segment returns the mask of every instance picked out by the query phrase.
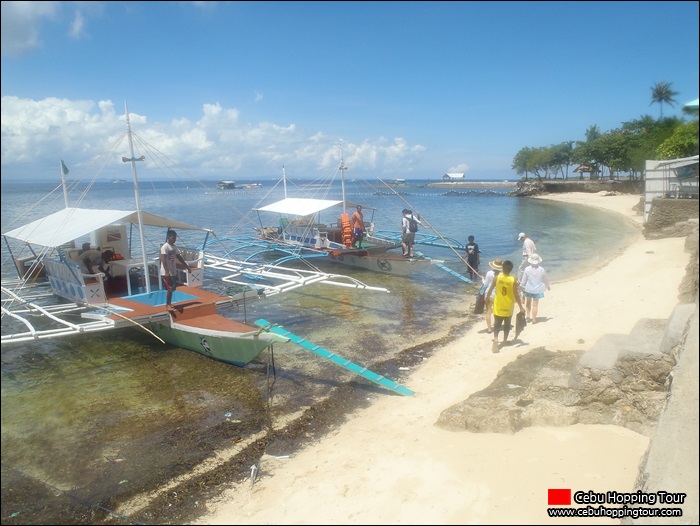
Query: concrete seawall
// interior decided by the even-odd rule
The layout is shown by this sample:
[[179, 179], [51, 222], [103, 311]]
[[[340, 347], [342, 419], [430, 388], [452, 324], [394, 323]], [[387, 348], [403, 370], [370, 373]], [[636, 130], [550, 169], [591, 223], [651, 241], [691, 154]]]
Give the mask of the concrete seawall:
[[683, 510], [683, 517], [664, 517], [624, 519], [622, 524], [700, 524], [699, 508], [700, 504], [699, 487], [700, 474], [699, 465], [700, 424], [699, 419], [700, 410], [698, 372], [700, 368], [699, 358], [698, 331], [699, 322], [698, 297], [696, 293], [695, 310], [686, 326], [684, 339], [675, 351], [678, 361], [672, 372], [672, 381], [670, 393], [647, 452], [640, 466], [640, 472], [634, 489], [648, 493], [663, 492], [685, 494], [682, 504], [666, 504], [662, 507], [679, 508]]

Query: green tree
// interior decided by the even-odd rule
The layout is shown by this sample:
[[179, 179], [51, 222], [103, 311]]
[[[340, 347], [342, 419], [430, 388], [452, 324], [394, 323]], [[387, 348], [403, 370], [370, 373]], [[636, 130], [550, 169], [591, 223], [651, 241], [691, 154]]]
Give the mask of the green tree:
[[592, 125], [586, 130], [585, 134], [586, 140], [587, 142], [591, 142], [601, 136], [601, 132], [599, 126], [597, 125]]
[[658, 102], [660, 106], [660, 120], [663, 116], [663, 104], [666, 103], [673, 107], [677, 101], [674, 98], [678, 93], [672, 90], [671, 87], [672, 83], [663, 81], [655, 83], [651, 88], [652, 96], [650, 105]]
[[685, 123], [675, 127], [672, 134], [656, 148], [656, 158], [663, 159], [673, 159], [693, 156], [699, 154], [698, 125], [698, 119]]

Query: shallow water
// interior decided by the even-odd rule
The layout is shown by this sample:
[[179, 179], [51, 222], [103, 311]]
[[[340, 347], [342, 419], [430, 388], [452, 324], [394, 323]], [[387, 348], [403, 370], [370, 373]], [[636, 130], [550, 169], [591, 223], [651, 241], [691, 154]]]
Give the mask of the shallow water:
[[[395, 395], [288, 344], [280, 344], [245, 368], [235, 368], [190, 352], [161, 345], [144, 332], [124, 331], [2, 347], [2, 517], [5, 524], [119, 522], [117, 516], [94, 506], [116, 511], [118, 503], [162, 485], [165, 481], [188, 472], [211, 454], [265, 430], [268, 416], [277, 422], [330, 396], [346, 397], [352, 392], [358, 401]], [[349, 273], [368, 284], [386, 287], [391, 293], [361, 291], [318, 285], [223, 310], [222, 314], [250, 324], [261, 317], [403, 384], [407, 371], [429, 357], [437, 342], [460, 335], [475, 318], [469, 313], [477, 289], [434, 267], [406, 279], [332, 266], [334, 272]], [[482, 251], [482, 272], [488, 260], [498, 257], [520, 262], [519, 230], [533, 237], [553, 282], [589, 269], [623, 247], [635, 227], [611, 213], [545, 201], [509, 197], [505, 188], [467, 191], [457, 196], [446, 196], [444, 189], [406, 188], [401, 195], [375, 195], [388, 189], [362, 182], [348, 186], [347, 200], [364, 204], [366, 220], [372, 217], [370, 207], [377, 208], [374, 219], [380, 229], [399, 229], [402, 208], [413, 208], [442, 236], [463, 242], [473, 233]], [[219, 236], [251, 234], [256, 221], [247, 211], [283, 197], [281, 187], [268, 196], [266, 188], [229, 191], [154, 182], [141, 189], [142, 207], [153, 213], [212, 228]], [[48, 185], [15, 185], [2, 185], [3, 232], [63, 206], [46, 201], [34, 206]], [[131, 185], [98, 184], [92, 200], [82, 206], [132, 209]], [[425, 254], [445, 260], [449, 267], [465, 273], [455, 253], [443, 248], [420, 247]], [[179, 246], [194, 246], [202, 240], [182, 231]], [[301, 196], [302, 187], [290, 188], [290, 195]], [[10, 266], [3, 246], [3, 271]], [[268, 393], [272, 393], [270, 415], [267, 411]], [[274, 377], [268, 369], [274, 359]]]

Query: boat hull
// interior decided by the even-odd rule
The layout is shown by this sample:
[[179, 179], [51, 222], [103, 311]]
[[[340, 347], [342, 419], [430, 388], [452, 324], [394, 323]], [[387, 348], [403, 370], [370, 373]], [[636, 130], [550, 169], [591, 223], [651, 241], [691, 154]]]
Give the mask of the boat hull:
[[167, 311], [164, 304], [164, 290], [125, 298], [113, 298], [111, 308], [119, 307], [123, 309], [119, 314], [105, 313], [118, 326], [127, 326], [133, 323], [144, 326], [156, 336], [168, 344], [195, 352], [216, 360], [242, 367], [253, 360], [274, 343], [289, 341], [276, 335], [267, 333], [259, 329], [217, 314], [217, 304], [231, 304], [233, 297], [223, 297], [200, 288], [181, 286], [173, 294], [173, 311]]
[[[256, 358], [266, 349], [276, 342], [283, 342], [287, 340], [276, 335], [262, 332], [250, 327], [250, 331], [245, 333], [207, 329], [205, 326], [211, 321], [206, 315], [189, 325], [181, 324], [173, 321], [169, 324], [165, 322], [151, 323], [148, 328], [155, 334], [166, 342], [174, 346], [189, 350], [219, 361], [238, 366], [244, 366]], [[220, 316], [216, 315], [219, 319], [230, 321]]]
[[331, 253], [329, 256], [329, 262], [345, 266], [359, 268], [382, 273], [400, 276], [408, 276], [418, 271], [425, 269], [431, 265], [431, 260], [415, 258], [392, 257], [369, 255], [358, 255], [354, 253], [344, 254], [335, 254]]

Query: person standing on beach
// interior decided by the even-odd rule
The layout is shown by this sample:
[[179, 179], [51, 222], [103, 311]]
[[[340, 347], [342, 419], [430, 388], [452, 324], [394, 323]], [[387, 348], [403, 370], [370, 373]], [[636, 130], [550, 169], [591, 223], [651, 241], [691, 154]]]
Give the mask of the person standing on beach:
[[467, 274], [469, 278], [473, 281], [478, 274], [478, 269], [480, 262], [480, 252], [478, 244], [473, 240], [475, 239], [473, 235], [469, 235], [468, 238], [468, 244], [466, 245], [467, 265]]
[[521, 283], [521, 287], [524, 291], [527, 321], [531, 321], [533, 324], [537, 323], [538, 306], [539, 300], [543, 298], [545, 289], [550, 291], [550, 283], [546, 272], [544, 268], [540, 266], [542, 259], [539, 255], [535, 253], [528, 258], [529, 265], [524, 271]]
[[353, 237], [352, 246], [357, 248], [361, 248], [362, 241], [364, 237], [365, 229], [362, 209], [362, 205], [357, 205], [356, 210], [353, 214], [351, 219], [351, 223], [353, 230]]
[[499, 353], [498, 336], [502, 326], [504, 332], [503, 345], [507, 345], [508, 337], [511, 327], [511, 321], [515, 303], [519, 306], [520, 312], [524, 312], [524, 308], [521, 301], [518, 285], [515, 277], [510, 275], [513, 268], [513, 263], [507, 259], [502, 265], [502, 271], [490, 286], [487, 292], [487, 298], [495, 289], [495, 294], [493, 306], [494, 322], [494, 329], [492, 347], [492, 352]]
[[536, 246], [533, 240], [526, 236], [525, 232], [520, 232], [517, 239], [523, 243], [522, 247], [522, 251], [523, 259], [518, 269], [517, 276], [518, 282], [520, 282], [522, 278], [522, 275], [526, 267], [529, 265], [528, 260], [529, 257], [537, 252]]
[[161, 248], [160, 254], [161, 268], [161, 275], [166, 286], [166, 309], [173, 313], [175, 309], [172, 305], [172, 296], [177, 287], [177, 260], [186, 268], [188, 273], [191, 272], [191, 268], [182, 256], [176, 244], [177, 234], [173, 229], [168, 229], [166, 236], [166, 241]]
[[493, 261], [489, 262], [490, 269], [485, 275], [482, 287], [480, 292], [484, 297], [486, 322], [487, 326], [487, 332], [490, 334], [493, 330], [492, 325], [493, 327], [493, 302], [495, 293], [495, 289], [490, 295], [486, 295], [486, 292], [491, 289], [491, 285], [502, 269], [503, 260], [501, 258], [497, 258]]

